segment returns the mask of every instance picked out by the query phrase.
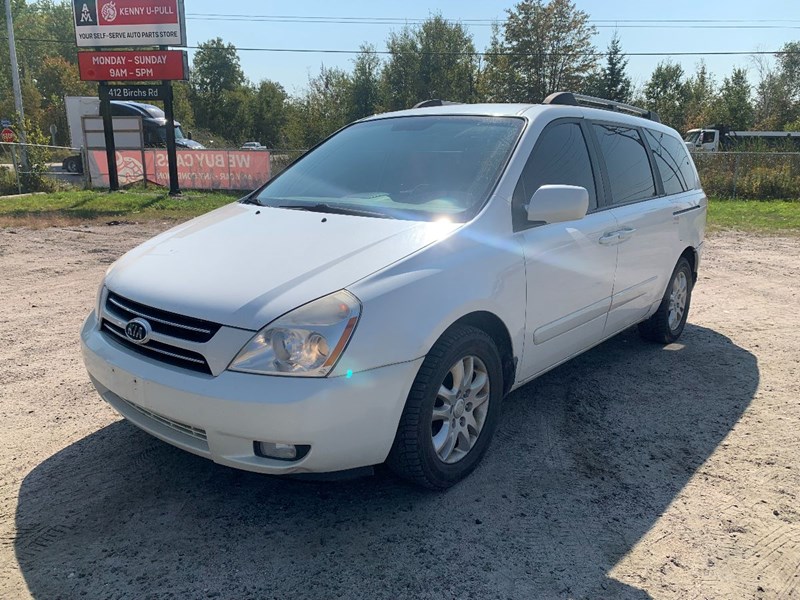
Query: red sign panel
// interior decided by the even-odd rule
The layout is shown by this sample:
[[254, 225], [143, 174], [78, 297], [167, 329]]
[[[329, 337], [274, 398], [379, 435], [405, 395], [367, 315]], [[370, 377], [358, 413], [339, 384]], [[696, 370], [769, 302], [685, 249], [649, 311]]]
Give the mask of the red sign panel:
[[9, 143], [13, 143], [15, 140], [15, 134], [13, 130], [9, 128], [4, 128], [0, 134], [0, 138], [2, 142]]
[[177, 0], [110, 0], [105, 2], [101, 0], [98, 12], [98, 22], [100, 26], [109, 25], [176, 24], [180, 23]]
[[82, 81], [145, 81], [168, 80], [184, 80], [188, 78], [188, 60], [185, 52], [178, 50], [163, 50], [161, 51], [121, 51], [79, 52], [78, 57], [80, 76]]
[[[268, 152], [262, 151], [257, 152], [232, 150], [177, 150], [177, 160], [179, 184], [182, 189], [213, 189], [252, 190], [266, 182], [270, 177], [270, 156]], [[142, 151], [134, 150], [117, 151], [116, 155], [119, 180], [122, 186], [144, 180], [164, 186], [169, 186], [168, 163], [166, 149], [146, 149]], [[90, 173], [93, 187], [109, 187], [105, 150], [94, 150], [89, 152]]]

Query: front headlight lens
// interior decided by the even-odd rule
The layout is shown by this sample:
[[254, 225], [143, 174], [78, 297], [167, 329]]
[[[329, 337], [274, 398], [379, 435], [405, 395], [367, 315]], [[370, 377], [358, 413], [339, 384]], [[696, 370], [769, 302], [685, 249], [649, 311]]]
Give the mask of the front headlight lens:
[[273, 321], [254, 336], [231, 363], [229, 370], [253, 373], [275, 375], [288, 375], [312, 377], [324, 377], [332, 370], [345, 348], [354, 330], [361, 312], [361, 305], [357, 298], [347, 291], [342, 290], [302, 306]]

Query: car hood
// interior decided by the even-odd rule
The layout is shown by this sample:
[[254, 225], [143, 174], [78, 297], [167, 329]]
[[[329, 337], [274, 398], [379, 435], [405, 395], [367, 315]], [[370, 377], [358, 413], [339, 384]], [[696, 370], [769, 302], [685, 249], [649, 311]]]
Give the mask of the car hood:
[[198, 142], [187, 138], [183, 138], [176, 141], [176, 145], [182, 147], [193, 149], [205, 149], [205, 146]]
[[462, 225], [444, 222], [421, 222], [317, 213], [234, 203], [195, 219], [153, 238], [122, 257], [108, 272], [105, 283], [114, 292], [137, 302], [173, 312], [235, 327], [256, 330], [288, 311], [317, 298], [339, 290], [449, 235]]

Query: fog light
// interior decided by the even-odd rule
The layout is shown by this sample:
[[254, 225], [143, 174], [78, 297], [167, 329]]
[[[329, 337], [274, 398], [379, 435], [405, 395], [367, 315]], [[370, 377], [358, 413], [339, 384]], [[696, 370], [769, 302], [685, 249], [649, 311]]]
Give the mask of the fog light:
[[255, 441], [254, 444], [254, 451], [257, 456], [262, 457], [290, 461], [298, 460], [306, 455], [311, 447], [307, 445], [298, 445], [282, 443], [264, 442]]

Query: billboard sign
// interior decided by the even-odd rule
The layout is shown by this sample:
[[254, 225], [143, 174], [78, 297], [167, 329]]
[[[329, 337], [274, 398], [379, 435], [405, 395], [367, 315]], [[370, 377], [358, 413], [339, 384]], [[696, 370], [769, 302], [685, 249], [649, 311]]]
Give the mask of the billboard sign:
[[186, 46], [186, 33], [183, 0], [72, 0], [77, 46], [85, 47]]
[[[223, 190], [253, 190], [267, 181], [270, 177], [270, 152], [257, 152], [234, 150], [205, 150], [178, 150], [177, 155], [178, 181], [181, 188], [188, 189]], [[145, 149], [140, 151], [124, 150], [115, 152], [120, 184], [126, 185], [144, 180], [164, 186], [169, 186], [168, 158], [166, 149]], [[106, 152], [102, 150], [90, 150], [88, 154], [91, 179], [93, 187], [108, 187], [109, 183]]]
[[78, 52], [80, 79], [84, 81], [145, 81], [168, 80], [184, 80], [188, 78], [188, 59], [186, 51], [176, 50], [161, 50], [157, 51], [128, 51]]

